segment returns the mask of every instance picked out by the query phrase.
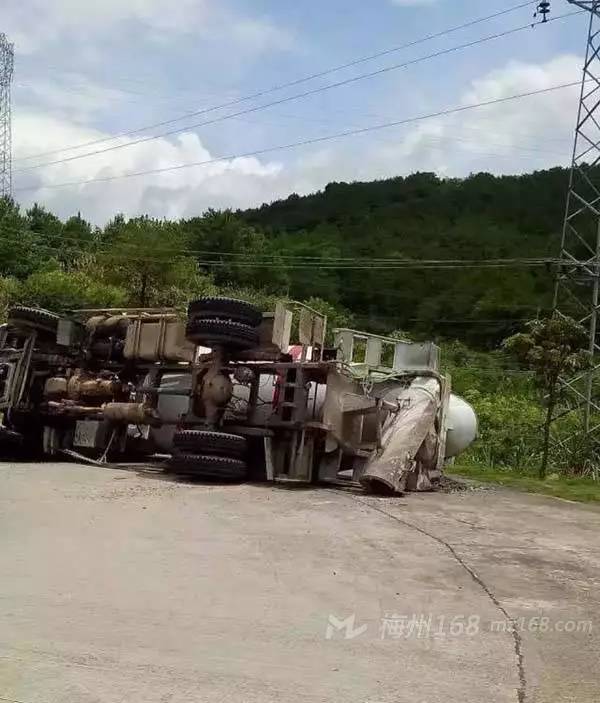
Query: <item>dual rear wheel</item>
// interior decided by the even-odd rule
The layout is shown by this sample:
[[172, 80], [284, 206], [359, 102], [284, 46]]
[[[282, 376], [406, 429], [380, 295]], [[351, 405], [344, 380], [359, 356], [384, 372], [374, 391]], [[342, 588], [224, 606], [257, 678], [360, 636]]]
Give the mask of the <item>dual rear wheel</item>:
[[210, 430], [180, 430], [175, 433], [173, 443], [173, 454], [168, 463], [170, 470], [174, 473], [204, 480], [231, 481], [243, 481], [247, 476], [248, 471], [245, 459], [247, 450], [246, 439], [242, 436]]
[[262, 319], [262, 313], [252, 305], [244, 301], [228, 298], [206, 297], [190, 302], [188, 309], [188, 320], [186, 328], [186, 335], [189, 340], [197, 344], [212, 348], [217, 347], [225, 348], [234, 352], [251, 349], [257, 346], [259, 342], [258, 328]]
[[[171, 472], [204, 480], [231, 481], [242, 481], [247, 478], [248, 468], [245, 460], [247, 452], [246, 439], [241, 436], [209, 429], [195, 430], [177, 430], [173, 440], [173, 454], [168, 463]], [[200, 346], [223, 349], [230, 354], [254, 348], [259, 344], [258, 328], [262, 319], [262, 313], [250, 303], [230, 298], [214, 297], [205, 297], [189, 302], [186, 330], [187, 339]]]

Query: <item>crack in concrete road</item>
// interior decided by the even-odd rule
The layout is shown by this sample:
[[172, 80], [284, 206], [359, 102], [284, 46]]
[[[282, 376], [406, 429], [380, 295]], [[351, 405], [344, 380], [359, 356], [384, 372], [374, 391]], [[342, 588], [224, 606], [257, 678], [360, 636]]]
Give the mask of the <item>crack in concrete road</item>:
[[518, 671], [519, 686], [517, 690], [517, 703], [526, 703], [527, 684], [524, 661], [523, 644], [522, 638], [518, 630], [516, 621], [503, 606], [487, 584], [483, 580], [465, 561], [457, 552], [453, 546], [440, 537], [417, 525], [401, 518], [367, 501], [354, 496], [348, 496], [351, 500], [385, 516], [425, 536], [443, 546], [463, 569], [468, 573], [471, 578], [484, 592], [510, 625], [510, 632], [513, 638]]

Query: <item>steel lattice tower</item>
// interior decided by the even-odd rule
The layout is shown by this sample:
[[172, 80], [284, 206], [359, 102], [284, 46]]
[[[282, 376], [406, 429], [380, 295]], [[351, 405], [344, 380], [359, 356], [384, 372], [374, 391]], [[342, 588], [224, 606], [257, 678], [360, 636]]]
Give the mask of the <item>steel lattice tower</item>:
[[[576, 433], [586, 435], [595, 440], [600, 440], [600, 424], [594, 420], [594, 413], [600, 413], [600, 331], [599, 327], [600, 293], [600, 0], [585, 1], [567, 0], [571, 3], [589, 12], [589, 25], [574, 143], [572, 163], [562, 236], [560, 259], [555, 292], [555, 310], [578, 320], [589, 332], [589, 348], [593, 362], [591, 370], [561, 380], [561, 384], [569, 400], [569, 409], [562, 411], [560, 417], [570, 412], [581, 412], [583, 416], [582, 430]], [[559, 442], [565, 447], [572, 435]]]
[[14, 64], [14, 49], [13, 44], [9, 43], [5, 34], [0, 33], [0, 198], [4, 196], [10, 196], [12, 191], [12, 173], [11, 118], [11, 86]]

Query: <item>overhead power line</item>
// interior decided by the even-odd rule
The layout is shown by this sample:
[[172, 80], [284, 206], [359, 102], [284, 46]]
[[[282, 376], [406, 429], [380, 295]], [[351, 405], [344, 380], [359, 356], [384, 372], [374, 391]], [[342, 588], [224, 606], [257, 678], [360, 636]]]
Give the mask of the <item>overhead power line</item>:
[[[493, 130], [470, 127], [461, 125], [459, 131], [473, 132], [486, 135], [485, 144], [492, 147], [496, 146], [505, 150], [564, 156], [562, 152], [554, 150], [503, 142], [495, 142], [489, 141], [489, 136], [500, 137], [506, 136], [511, 138], [518, 137], [530, 138], [532, 133], [510, 131], [510, 133], [499, 132], [496, 125]], [[339, 120], [323, 115], [318, 116], [277, 112], [271, 114], [274, 119], [261, 117], [260, 120], [253, 120], [247, 117], [231, 118], [248, 124], [259, 125], [272, 124], [280, 126], [283, 120], [291, 120], [305, 124], [313, 123], [322, 126], [339, 125]], [[457, 136], [451, 137], [447, 135], [441, 136], [427, 136], [427, 142], [432, 144], [450, 142], [476, 144], [481, 145], [482, 141], [471, 138]], [[354, 118], [385, 120], [390, 116], [363, 111], [359, 113], [352, 112], [352, 123], [346, 123], [348, 128], [360, 126], [358, 122]], [[536, 143], [558, 144], [562, 143], [571, 145], [572, 140], [565, 138], [539, 138], [536, 134]], [[505, 154], [476, 151], [471, 150], [473, 154], [488, 155], [499, 158], [513, 158]], [[343, 115], [346, 119], [350, 113], [346, 106], [344, 110], [328, 110], [328, 115], [332, 114]], [[79, 92], [75, 90], [71, 92]]]
[[[318, 264], [300, 264], [288, 263], [284, 265], [280, 264], [263, 262], [256, 262], [245, 265], [238, 265], [237, 268], [253, 269], [258, 268], [290, 270], [302, 270], [313, 271], [317, 270], [378, 271], [436, 270], [479, 270], [533, 268], [547, 265], [547, 263], [495, 264], [476, 263], [463, 265], [453, 264], [443, 264], [427, 265], [420, 262], [413, 262], [400, 265], [392, 265], [380, 264], [366, 265]], [[235, 265], [230, 262], [221, 262], [198, 260], [198, 265], [205, 268], [230, 268]], [[136, 261], [154, 262], [159, 263], [164, 262], [164, 258], [135, 254], [127, 255], [127, 260]], [[99, 252], [105, 259], [119, 261], [123, 261], [123, 253]], [[81, 253], [90, 253], [82, 250]], [[173, 256], [184, 256], [182, 254]]]
[[277, 145], [246, 152], [221, 156], [201, 161], [178, 164], [172, 166], [100, 177], [84, 180], [50, 184], [39, 184], [14, 188], [14, 192], [19, 192], [54, 189], [81, 186], [149, 175], [155, 175], [237, 159], [254, 157], [266, 154], [363, 134], [414, 123], [434, 118], [457, 114], [470, 110], [504, 103], [537, 95], [547, 94], [559, 90], [580, 85], [580, 80], [572, 82], [485, 101], [437, 111], [390, 122], [378, 124], [317, 137], [309, 138], [290, 143]]
[[[166, 254], [176, 257], [187, 256], [199, 257], [198, 264], [206, 266], [247, 268], [263, 267], [270, 268], [305, 268], [313, 270], [321, 268], [358, 269], [372, 268], [378, 270], [389, 268], [394, 269], [463, 268], [509, 268], [546, 266], [559, 263], [561, 259], [548, 257], [531, 257], [463, 259], [418, 259], [403, 257], [356, 257], [314, 256], [222, 251], [173, 246], [158, 247], [152, 250], [154, 255], [138, 254], [139, 244], [132, 242], [121, 242], [116, 239], [106, 241], [86, 240], [67, 235], [60, 235], [52, 240], [59, 239], [81, 252], [88, 254], [97, 254], [101, 256], [153, 261], [163, 261]], [[51, 246], [43, 243], [36, 246], [52, 251], [56, 251], [56, 242]], [[540, 306], [519, 306], [537, 310]], [[225, 261], [220, 257], [229, 257]]]
[[[200, 266], [222, 268], [265, 268], [289, 270], [362, 270], [455, 270], [488, 268], [493, 269], [521, 269], [545, 267], [558, 264], [560, 260], [556, 258], [540, 257], [501, 259], [496, 258], [482, 259], [432, 259], [424, 260], [396, 257], [379, 258], [367, 257], [346, 257], [289, 255], [281, 254], [258, 254], [173, 247], [153, 248], [153, 256], [137, 254], [139, 247], [136, 243], [112, 241], [101, 242], [101, 247], [93, 247], [99, 242], [92, 240], [87, 242], [75, 237], [60, 235], [56, 238], [64, 241], [79, 253], [97, 255], [109, 259], [113, 258], [120, 260], [124, 258], [140, 261], [164, 261], [164, 255], [168, 254], [173, 257], [193, 257], [197, 259]], [[519, 305], [514, 307], [538, 310], [540, 306], [527, 306]], [[55, 246], [38, 245], [39, 247], [55, 252]], [[118, 252], [113, 251], [115, 246], [119, 248]], [[220, 257], [228, 257], [225, 261]]]
[[[242, 252], [190, 248], [190, 247], [165, 245], [153, 248], [153, 254], [164, 254], [198, 256], [203, 256], [211, 262], [233, 266], [245, 265], [250, 266], [262, 263], [276, 266], [285, 265], [289, 262], [298, 263], [319, 267], [321, 263], [347, 265], [356, 264], [417, 265], [421, 266], [438, 265], [477, 265], [481, 264], [516, 265], [545, 265], [560, 262], [559, 258], [543, 257], [530, 257], [463, 259], [418, 259], [397, 256], [385, 257], [356, 256], [352, 257], [332, 256], [324, 252], [320, 256], [246, 251]], [[59, 234], [53, 237], [53, 242], [59, 240], [70, 244], [100, 246], [91, 250], [99, 253], [110, 252], [112, 247], [118, 246], [121, 251], [137, 252], [139, 248], [138, 242], [121, 241], [117, 239], [100, 241], [95, 239], [85, 240], [72, 235]], [[540, 306], [528, 306], [534, 310]]]
[[[510, 323], [519, 322], [526, 322], [532, 319], [530, 317], [508, 318], [461, 318], [457, 319], [439, 318], [415, 317], [404, 320], [410, 323], [416, 323], [420, 322], [431, 323], [466, 324], [470, 323], [483, 324]], [[383, 316], [379, 315], [371, 315], [364, 313], [351, 315], [354, 320], [384, 321], [382, 322], [392, 321], [396, 322], [401, 321], [401, 316], [397, 315], [396, 316], [388, 315]]]
[[[272, 107], [308, 97], [360, 81], [373, 78], [380, 75], [469, 48], [526, 30], [530, 30], [532, 25], [528, 24], [497, 33], [445, 49], [398, 64], [383, 67], [379, 69], [295, 94], [267, 103], [255, 106], [200, 122], [173, 129], [104, 148], [86, 152], [39, 164], [14, 169], [14, 173], [21, 173], [47, 167], [79, 160], [130, 147], [224, 121], [236, 118]], [[554, 17], [549, 22], [567, 18], [582, 13], [582, 9]]]
[[[254, 259], [246, 260], [231, 260], [225, 261], [212, 258], [200, 258], [196, 261], [201, 267], [232, 268], [259, 268], [291, 270], [418, 270], [506, 269], [543, 267], [556, 263], [558, 259], [542, 258], [461, 260], [460, 259], [436, 260], [395, 259], [385, 260], [349, 260], [323, 259], [319, 261], [305, 260], [287, 260], [283, 261]], [[72, 247], [81, 253], [101, 255], [105, 259], [164, 262], [164, 254], [168, 254], [172, 257], [196, 256], [196, 252], [192, 250], [174, 248], [164, 249], [162, 257], [136, 253], [137, 249], [131, 251], [127, 245], [119, 251], [111, 249], [86, 249], [81, 242], [79, 246]], [[38, 248], [43, 248], [49, 251], [56, 251], [56, 247], [38, 244]], [[213, 256], [219, 254], [215, 251]]]
[[438, 32], [426, 35], [415, 40], [340, 64], [284, 83], [261, 89], [257, 92], [202, 109], [184, 113], [178, 117], [138, 128], [122, 132], [116, 135], [93, 140], [76, 145], [67, 146], [53, 150], [22, 157], [15, 160], [22, 161], [29, 160], [96, 145], [175, 123], [182, 120], [219, 110], [228, 108], [255, 99], [329, 75], [418, 45], [500, 17], [531, 5], [531, 0], [528, 0], [492, 14], [469, 21], [463, 24], [445, 29]]
[[[357, 256], [347, 257], [329, 255], [326, 251], [318, 255], [286, 254], [263, 252], [241, 251], [227, 251], [212, 249], [196, 249], [184, 246], [174, 246], [166, 245], [153, 248], [153, 252], [193, 255], [203, 255], [209, 257], [229, 257], [233, 266], [237, 259], [245, 263], [249, 261], [271, 261], [275, 262], [289, 260], [307, 262], [320, 262], [325, 260], [329, 262], [368, 263], [415, 263], [438, 264], [464, 264], [493, 263], [507, 264], [514, 263], [552, 263], [561, 259], [541, 256], [535, 257], [520, 257], [504, 258], [494, 257], [475, 259], [456, 258], [452, 259], [427, 259], [419, 260], [404, 256], [377, 257], [365, 256]], [[94, 238], [86, 239], [73, 235], [61, 233], [52, 237], [53, 244], [58, 240], [81, 245], [101, 245], [95, 251], [101, 251], [102, 247], [118, 245], [121, 249], [139, 249], [138, 242], [119, 241], [118, 235], [112, 239], [102, 239]], [[527, 306], [534, 310], [540, 306]]]
[[[321, 262], [303, 263], [287, 262], [282, 265], [284, 269], [302, 269], [313, 270], [317, 269], [358, 270], [409, 270], [413, 269], [424, 270], [482, 269], [525, 268], [543, 267], [552, 264], [554, 260], [547, 260], [499, 261], [433, 262], [409, 260], [389, 263], [380, 262], [368, 263], [343, 263], [329, 262], [325, 259]], [[233, 263], [229, 261], [208, 260], [198, 260], [199, 265], [208, 267], [227, 268], [234, 266], [238, 268], [282, 268], [281, 262], [251, 261]]]

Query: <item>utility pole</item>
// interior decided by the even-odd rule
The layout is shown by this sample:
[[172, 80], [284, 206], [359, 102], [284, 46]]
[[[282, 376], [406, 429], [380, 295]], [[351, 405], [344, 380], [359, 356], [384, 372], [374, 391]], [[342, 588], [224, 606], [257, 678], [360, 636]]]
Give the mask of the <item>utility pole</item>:
[[11, 133], [11, 87], [14, 65], [14, 45], [9, 43], [5, 34], [0, 32], [0, 197], [10, 197], [12, 193], [12, 156]]
[[[581, 430], [576, 433], [594, 440], [600, 446], [600, 422], [593, 416], [600, 417], [600, 321], [599, 317], [600, 287], [600, 0], [567, 0], [571, 4], [589, 12], [589, 21], [570, 176], [561, 244], [560, 261], [556, 283], [554, 305], [556, 311], [577, 319], [588, 330], [592, 369], [559, 380], [570, 401], [570, 409], [562, 412], [556, 419], [572, 412], [581, 412], [583, 421]], [[558, 443], [566, 447], [573, 435]]]

